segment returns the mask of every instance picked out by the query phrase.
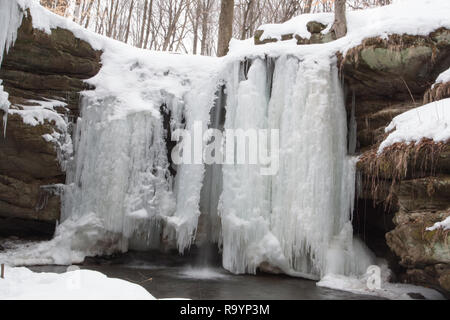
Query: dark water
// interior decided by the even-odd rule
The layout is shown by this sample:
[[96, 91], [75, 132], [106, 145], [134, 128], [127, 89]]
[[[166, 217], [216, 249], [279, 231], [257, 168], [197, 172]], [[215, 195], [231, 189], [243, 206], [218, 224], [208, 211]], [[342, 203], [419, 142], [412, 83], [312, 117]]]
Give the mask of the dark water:
[[[207, 299], [247, 300], [252, 299], [271, 300], [352, 299], [374, 299], [374, 297], [359, 295], [317, 287], [314, 281], [307, 280], [279, 275], [262, 274], [254, 275], [233, 275], [219, 266], [211, 267], [195, 266], [194, 260], [190, 258], [147, 253], [130, 253], [113, 259], [89, 259], [81, 268], [99, 271], [110, 277], [123, 279], [141, 285], [157, 298], [186, 298], [198, 300]], [[50, 266], [32, 267], [32, 271], [43, 272], [65, 272], [67, 267]]]

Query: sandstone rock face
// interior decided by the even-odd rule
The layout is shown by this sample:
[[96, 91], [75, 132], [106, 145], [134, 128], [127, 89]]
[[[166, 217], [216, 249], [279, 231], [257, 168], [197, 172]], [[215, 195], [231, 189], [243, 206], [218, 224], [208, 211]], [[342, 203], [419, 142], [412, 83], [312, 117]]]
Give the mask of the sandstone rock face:
[[435, 81], [439, 74], [450, 67], [450, 30], [440, 29], [426, 36], [393, 35], [387, 39], [374, 38], [366, 39], [361, 45], [350, 50], [345, 57], [341, 57], [341, 69], [349, 92], [347, 103], [350, 112], [354, 93], [356, 119], [358, 130], [358, 148], [367, 149], [378, 142], [384, 133], [384, 129], [395, 116], [410, 109], [421, 105], [425, 93]]
[[[0, 137], [0, 236], [16, 235], [39, 236], [43, 235], [51, 236], [54, 224], [60, 217], [60, 200], [57, 194], [49, 191], [45, 186], [65, 183], [65, 175], [58, 160], [58, 146], [44, 139], [43, 135], [59, 131], [55, 122], [46, 120], [41, 124], [34, 126], [25, 123], [20, 114], [9, 114], [7, 123], [6, 137]], [[28, 100], [42, 101], [46, 99], [57, 100], [66, 103], [66, 107], [55, 108], [68, 123], [80, 114], [78, 109], [80, 92], [90, 88], [82, 81], [95, 75], [99, 70], [101, 52], [93, 50], [89, 44], [76, 38], [71, 32], [61, 29], [53, 29], [50, 35], [32, 28], [32, 21], [30, 15], [22, 21], [15, 44], [4, 58], [0, 70], [0, 77], [3, 81], [4, 88], [9, 94], [12, 109], [22, 109], [23, 105], [29, 106], [38, 105]], [[2, 123], [0, 132], [4, 132]]]
[[[450, 143], [435, 144], [431, 141], [423, 141], [417, 146], [400, 144], [394, 145], [381, 156], [377, 156], [378, 145], [386, 136], [385, 129], [394, 117], [412, 108], [420, 106], [425, 103], [447, 97], [443, 88], [430, 88], [438, 75], [450, 67], [450, 30], [441, 29], [434, 32], [427, 37], [394, 35], [387, 39], [366, 39], [363, 44], [349, 51], [345, 57], [341, 57], [341, 68], [346, 84], [348, 114], [353, 109], [357, 130], [357, 149], [361, 154], [358, 169], [360, 179], [359, 202], [372, 203], [372, 209], [368, 210], [357, 207], [356, 216], [370, 215], [371, 226], [377, 218], [381, 221], [393, 216], [393, 224], [385, 235], [385, 242], [397, 259], [390, 263], [398, 264], [400, 276], [407, 281], [427, 286], [433, 286], [449, 293], [450, 264], [449, 233], [441, 230], [430, 232], [425, 229], [450, 216]], [[376, 243], [382, 240], [378, 238], [368, 241]], [[390, 255], [385, 251], [385, 258]]]

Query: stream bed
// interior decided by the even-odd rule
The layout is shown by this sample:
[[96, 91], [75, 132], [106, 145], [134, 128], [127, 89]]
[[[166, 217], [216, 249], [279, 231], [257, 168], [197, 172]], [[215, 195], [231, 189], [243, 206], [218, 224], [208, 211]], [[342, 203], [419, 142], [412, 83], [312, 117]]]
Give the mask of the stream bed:
[[[346, 292], [317, 287], [315, 281], [308, 280], [281, 275], [260, 273], [256, 275], [234, 275], [223, 269], [217, 261], [209, 262], [208, 266], [194, 256], [183, 257], [157, 253], [130, 252], [113, 258], [98, 258], [88, 259], [80, 268], [98, 271], [110, 277], [126, 280], [141, 285], [157, 298], [183, 298], [199, 300], [319, 300], [342, 299], [346, 300], [363, 299], [377, 299], [376, 297], [364, 295], [357, 295]], [[29, 268], [36, 272], [65, 272], [68, 268], [64, 266], [37, 266]]]

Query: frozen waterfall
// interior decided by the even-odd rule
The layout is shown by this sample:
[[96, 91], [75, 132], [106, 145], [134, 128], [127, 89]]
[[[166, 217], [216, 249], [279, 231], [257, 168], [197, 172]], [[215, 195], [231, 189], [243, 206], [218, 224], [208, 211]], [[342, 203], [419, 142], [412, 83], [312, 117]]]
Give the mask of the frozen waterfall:
[[279, 172], [273, 176], [261, 176], [256, 165], [235, 165], [223, 167], [224, 181], [221, 203], [221, 212], [223, 231], [223, 266], [236, 273], [253, 272], [264, 263], [280, 269], [286, 273], [314, 278], [329, 273], [341, 274], [364, 273], [371, 259], [363, 253], [362, 245], [353, 238], [351, 216], [354, 194], [355, 160], [347, 155], [347, 134], [346, 115], [341, 88], [336, 67], [329, 59], [309, 58], [302, 61], [295, 57], [284, 57], [276, 59], [272, 84], [267, 83], [271, 69], [261, 58], [254, 60], [248, 72], [248, 79], [239, 82], [238, 72], [233, 72], [228, 80], [228, 94], [226, 127], [279, 129], [280, 135]]
[[[182, 253], [192, 245], [207, 241], [216, 243], [223, 256], [223, 267], [234, 273], [254, 273], [258, 268], [281, 271], [291, 275], [317, 279], [329, 273], [350, 275], [364, 273], [372, 258], [363, 244], [353, 237], [351, 217], [355, 186], [355, 159], [347, 155], [347, 118], [336, 64], [331, 58], [282, 56], [277, 58], [255, 58], [243, 61], [227, 61], [227, 65], [214, 81], [209, 80], [197, 85], [175, 78], [168, 82], [164, 90], [151, 90], [144, 96], [149, 107], [130, 109], [127, 102], [112, 96], [98, 98], [94, 92], [85, 96], [74, 139], [75, 155], [68, 177], [68, 185], [64, 194], [64, 219], [92, 213], [101, 218], [107, 231], [120, 236], [125, 247], [143, 250], [151, 248], [177, 248]], [[205, 165], [197, 163], [174, 166], [169, 156], [168, 137], [177, 129], [193, 130], [196, 121], [201, 121], [203, 132], [209, 127], [220, 130], [243, 129], [279, 130], [279, 144], [260, 144], [258, 152], [268, 155], [277, 155], [277, 171], [272, 174], [261, 174], [262, 164], [242, 164], [232, 163]], [[186, 89], [174, 94], [169, 91], [173, 81]], [[203, 148], [215, 139], [203, 139]]]

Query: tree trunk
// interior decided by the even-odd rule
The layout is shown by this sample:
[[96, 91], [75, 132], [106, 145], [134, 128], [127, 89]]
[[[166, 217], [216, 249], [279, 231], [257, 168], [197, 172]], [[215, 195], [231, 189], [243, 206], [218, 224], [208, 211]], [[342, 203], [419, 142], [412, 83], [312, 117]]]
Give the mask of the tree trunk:
[[306, 4], [305, 5], [304, 13], [311, 13], [312, 5], [312, 1], [314, 0], [307, 0]]
[[131, 21], [134, 5], [134, 0], [132, 0], [130, 6], [129, 13], [127, 21], [127, 25], [126, 30], [125, 41], [123, 42], [127, 43], [128, 42], [130, 27]]
[[217, 56], [221, 57], [227, 55], [229, 48], [229, 43], [232, 37], [232, 32], [234, 9], [234, 0], [221, 0], [221, 8], [219, 20], [219, 28], [218, 45]]
[[144, 7], [144, 11], [142, 16], [143, 18], [142, 26], [141, 27], [141, 31], [139, 39], [139, 43], [138, 47], [141, 48], [142, 48], [144, 39], [144, 33], [146, 29], [145, 27], [147, 15], [148, 0], [145, 0]]
[[346, 0], [335, 0], [335, 18], [334, 23], [331, 29], [335, 34], [337, 39], [344, 37], [347, 33], [346, 9]]
[[153, 11], [153, 0], [150, 0], [148, 11], [147, 27], [146, 34], [143, 46], [144, 49], [146, 49], [148, 44], [149, 37], [151, 30], [152, 19]]
[[200, 18], [202, 15], [202, 10], [203, 10], [202, 6], [202, 2], [199, 0], [194, 4], [196, 5], [194, 15], [192, 18], [193, 32], [193, 54], [196, 55], [197, 53], [198, 41], [199, 35], [198, 37], [199, 23]]

